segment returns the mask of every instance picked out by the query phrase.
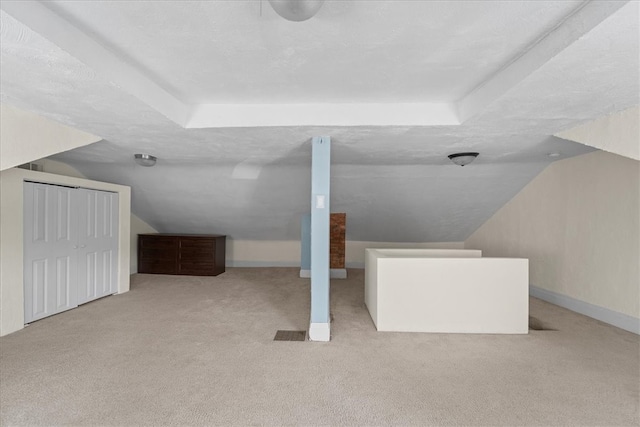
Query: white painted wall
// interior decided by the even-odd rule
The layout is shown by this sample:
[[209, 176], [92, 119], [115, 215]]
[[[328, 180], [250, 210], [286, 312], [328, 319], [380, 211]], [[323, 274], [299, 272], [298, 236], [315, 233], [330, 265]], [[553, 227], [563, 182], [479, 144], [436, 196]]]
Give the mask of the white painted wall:
[[23, 252], [23, 183], [25, 179], [41, 182], [84, 187], [93, 189], [110, 191], [119, 193], [119, 208], [118, 283], [118, 293], [129, 291], [130, 235], [130, 207], [131, 193], [129, 187], [78, 178], [13, 168], [0, 172], [0, 336], [22, 329], [24, 324]]
[[0, 171], [25, 163], [96, 142], [102, 138], [60, 124], [48, 119], [26, 111], [4, 104], [0, 104]]
[[640, 107], [636, 106], [626, 110], [614, 113], [557, 134], [555, 135], [561, 138], [577, 142], [637, 160], [640, 160]]
[[[415, 257], [447, 257], [451, 258], [464, 257], [473, 257], [478, 258], [482, 256], [481, 250], [465, 250], [462, 248], [454, 248], [446, 249], [439, 248], [425, 249], [417, 247], [416, 248], [388, 249], [373, 249], [370, 244], [368, 250], [364, 248], [365, 258], [365, 290], [364, 295], [365, 303], [374, 323], [377, 328], [378, 322], [378, 263], [379, 259], [389, 257], [402, 257], [406, 258]], [[359, 243], [372, 244], [374, 242], [357, 242]]]
[[[530, 284], [543, 290], [611, 311], [631, 320], [631, 327], [640, 317], [640, 162], [605, 152], [594, 152], [553, 163], [466, 240], [465, 247], [479, 249], [487, 256], [523, 257], [530, 259]], [[584, 314], [592, 315], [588, 310]]]

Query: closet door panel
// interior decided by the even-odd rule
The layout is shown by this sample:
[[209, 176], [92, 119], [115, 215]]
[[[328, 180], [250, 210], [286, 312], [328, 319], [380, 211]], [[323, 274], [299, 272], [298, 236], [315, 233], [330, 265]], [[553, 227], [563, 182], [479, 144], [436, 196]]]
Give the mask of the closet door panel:
[[80, 261], [78, 269], [80, 279], [78, 297], [78, 303], [80, 304], [115, 293], [117, 289], [118, 203], [118, 195], [114, 193], [84, 189], [79, 189], [80, 209], [79, 234], [79, 257]]
[[24, 291], [25, 324], [69, 309], [77, 306], [76, 290], [77, 276], [77, 231], [74, 226], [77, 222], [77, 212], [74, 195], [75, 189], [66, 187], [26, 182], [24, 188]]

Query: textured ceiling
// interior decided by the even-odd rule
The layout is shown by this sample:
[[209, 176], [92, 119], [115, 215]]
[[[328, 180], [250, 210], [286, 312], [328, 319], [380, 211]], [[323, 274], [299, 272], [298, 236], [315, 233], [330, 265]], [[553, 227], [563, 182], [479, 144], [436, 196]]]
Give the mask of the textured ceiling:
[[[81, 60], [67, 52], [76, 48], [64, 40], [53, 43], [4, 11], [2, 15], [1, 100], [105, 138], [99, 143], [55, 156], [77, 168], [90, 178], [131, 185], [134, 212], [161, 231], [225, 233], [236, 239], [298, 239], [300, 215], [310, 210], [310, 137], [320, 135], [332, 137], [332, 211], [348, 213], [348, 239], [379, 241], [462, 241], [552, 161], [548, 153], [561, 152], [560, 159], [590, 151], [588, 147], [549, 136], [585, 121], [639, 104], [638, 2], [626, 4], [583, 34], [573, 34], [582, 25], [575, 23], [571, 42], [548, 48], [544, 61], [533, 62], [530, 48], [572, 16], [579, 16], [579, 2], [327, 2], [316, 17], [302, 23], [291, 23], [276, 16], [267, 3], [246, 2], [56, 2], [47, 6], [182, 102], [260, 103], [301, 102], [452, 102], [495, 80], [506, 84], [471, 118], [456, 126], [381, 126], [375, 122], [362, 126], [278, 126], [187, 129], [170, 120], [128, 87], [121, 87], [119, 74], [106, 72], [87, 56]], [[463, 168], [451, 164], [445, 155], [470, 149], [482, 153], [474, 163]], [[132, 162], [132, 154], [145, 151], [160, 158], [155, 168], [141, 168]], [[537, 64], [519, 75], [509, 72], [508, 64]]]
[[582, 1], [540, 2], [328, 1], [313, 19], [303, 23], [286, 22], [274, 12], [267, 2], [256, 1], [153, 2], [153, 6], [143, 2], [48, 1], [47, 6], [150, 74], [165, 88], [187, 103], [370, 102], [388, 102], [457, 101], [578, 6]]

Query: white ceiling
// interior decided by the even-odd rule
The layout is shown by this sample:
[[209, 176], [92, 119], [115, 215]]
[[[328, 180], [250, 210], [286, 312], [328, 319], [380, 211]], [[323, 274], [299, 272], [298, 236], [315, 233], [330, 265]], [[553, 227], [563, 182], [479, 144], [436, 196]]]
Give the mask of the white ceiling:
[[[314, 19], [296, 24], [279, 18], [266, 2], [245, 1], [225, 2], [69, 1], [31, 4], [2, 2], [1, 100], [105, 138], [102, 142], [55, 156], [94, 178], [133, 186], [133, 211], [162, 231], [224, 233], [239, 239], [298, 239], [299, 217], [310, 209], [310, 136], [332, 136], [332, 211], [347, 212], [350, 240], [414, 241], [456, 241], [463, 240], [553, 160], [546, 155], [558, 151], [563, 158], [588, 152], [591, 148], [549, 136], [580, 123], [639, 103], [638, 2], [498, 1], [327, 1]], [[474, 164], [461, 168], [451, 164], [445, 155], [470, 149], [482, 153]], [[141, 168], [132, 163], [132, 154], [144, 151], [160, 157], [155, 168]], [[327, 111], [340, 111], [339, 118], [323, 115]], [[203, 116], [198, 125], [189, 126], [197, 115]], [[236, 116], [218, 121], [230, 110]]]
[[264, 0], [260, 16], [260, 1], [153, 2], [152, 6], [145, 2], [114, 2], [50, 1], [47, 6], [133, 64], [182, 101], [189, 104], [208, 103], [422, 102], [451, 102], [460, 99], [576, 8], [582, 1], [542, 2], [341, 1], [328, 1], [313, 19], [303, 23], [285, 22]]

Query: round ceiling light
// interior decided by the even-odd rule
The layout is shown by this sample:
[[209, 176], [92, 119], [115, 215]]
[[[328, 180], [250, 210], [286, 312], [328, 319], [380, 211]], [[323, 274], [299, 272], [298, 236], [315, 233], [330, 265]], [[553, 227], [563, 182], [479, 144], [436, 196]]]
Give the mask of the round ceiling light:
[[278, 15], [288, 20], [298, 22], [308, 20], [316, 14], [324, 2], [324, 0], [269, 0], [269, 2]]
[[457, 153], [449, 155], [448, 154], [448, 158], [455, 164], [460, 166], [464, 166], [470, 163], [480, 154], [476, 152], [464, 152], [462, 153]]
[[156, 164], [157, 158], [154, 156], [147, 154], [134, 154], [134, 159], [136, 163], [142, 166], [148, 167], [152, 167]]

